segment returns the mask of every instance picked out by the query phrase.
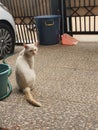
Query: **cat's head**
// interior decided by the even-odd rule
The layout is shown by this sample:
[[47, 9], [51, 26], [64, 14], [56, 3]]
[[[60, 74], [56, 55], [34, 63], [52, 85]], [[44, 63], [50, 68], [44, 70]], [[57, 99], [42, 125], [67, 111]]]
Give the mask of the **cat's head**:
[[37, 48], [38, 43], [28, 44], [23, 43], [25, 44], [23, 44], [25, 49], [25, 54], [29, 55], [27, 56], [32, 56], [36, 54], [38, 50], [38, 46]]

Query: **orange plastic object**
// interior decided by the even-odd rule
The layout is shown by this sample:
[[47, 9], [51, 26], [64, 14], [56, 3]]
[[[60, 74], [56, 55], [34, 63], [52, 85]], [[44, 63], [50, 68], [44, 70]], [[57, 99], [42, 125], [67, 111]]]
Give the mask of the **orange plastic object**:
[[78, 40], [67, 34], [63, 34], [61, 37], [62, 41], [62, 44], [65, 45], [76, 45], [78, 42]]

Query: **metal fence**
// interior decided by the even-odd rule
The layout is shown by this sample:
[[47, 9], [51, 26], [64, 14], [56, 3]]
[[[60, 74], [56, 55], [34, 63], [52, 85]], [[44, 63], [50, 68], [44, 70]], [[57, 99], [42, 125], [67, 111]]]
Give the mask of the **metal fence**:
[[0, 0], [1, 4], [2, 3], [9, 9], [13, 16], [15, 20], [16, 26], [16, 30], [17, 34], [16, 41], [18, 43], [32, 43], [36, 41], [38, 41], [37, 32], [37, 30], [36, 25], [34, 20], [34, 16], [43, 15], [48, 15], [53, 14], [52, 5], [52, 4], [51, 0]]
[[9, 9], [13, 16], [15, 20], [16, 26], [17, 35], [16, 40], [17, 43], [31, 43], [37, 41], [38, 41], [38, 33], [34, 19], [34, 16], [44, 15], [61, 14], [61, 34], [64, 33], [68, 33], [72, 35], [75, 34], [98, 34], [98, 0], [0, 0], [0, 2], [4, 4]]
[[67, 33], [72, 34], [70, 35], [77, 34], [98, 34], [98, 23], [97, 25], [98, 21], [98, 0], [61, 0], [62, 10], [62, 33], [66, 32]]

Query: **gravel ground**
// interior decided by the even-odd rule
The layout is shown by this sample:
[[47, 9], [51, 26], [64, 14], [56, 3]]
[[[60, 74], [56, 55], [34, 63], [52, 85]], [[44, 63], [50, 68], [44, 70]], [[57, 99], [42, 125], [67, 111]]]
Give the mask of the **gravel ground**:
[[32, 92], [35, 98], [42, 103], [42, 107], [36, 107], [32, 106], [26, 101], [24, 96], [18, 89], [15, 79], [15, 62], [19, 52], [22, 50], [23, 46], [16, 46], [15, 50], [15, 54], [7, 59], [7, 63], [11, 66], [13, 71], [9, 79], [12, 85], [13, 90], [10, 96], [0, 102], [0, 127], [8, 128], [10, 130], [98, 130], [98, 102], [97, 98], [98, 94], [98, 43], [79, 43], [75, 46], [64, 46], [60, 44], [53, 45], [49, 46], [45, 46], [39, 45], [39, 49], [38, 53], [35, 57], [35, 69], [37, 77], [36, 83]]

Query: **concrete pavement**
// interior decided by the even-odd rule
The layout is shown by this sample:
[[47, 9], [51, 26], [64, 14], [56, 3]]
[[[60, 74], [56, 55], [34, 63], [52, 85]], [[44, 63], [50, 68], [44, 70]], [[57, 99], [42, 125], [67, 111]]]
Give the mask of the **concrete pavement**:
[[76, 46], [66, 46], [59, 44], [48, 46], [44, 46], [40, 45], [38, 53], [35, 58], [35, 69], [37, 77], [36, 84], [32, 92], [35, 98], [42, 103], [42, 107], [37, 108], [37, 107], [32, 106], [26, 102], [24, 95], [18, 91], [18, 88], [15, 79], [15, 61], [18, 55], [22, 48], [22, 46], [16, 46], [15, 50], [15, 54], [7, 59], [8, 64], [12, 67], [13, 71], [9, 79], [13, 87], [13, 90], [10, 96], [4, 100], [0, 101], [0, 127], [9, 128], [9, 130], [98, 130], [98, 103], [97, 99], [98, 93], [98, 43], [83, 43], [79, 42]]

